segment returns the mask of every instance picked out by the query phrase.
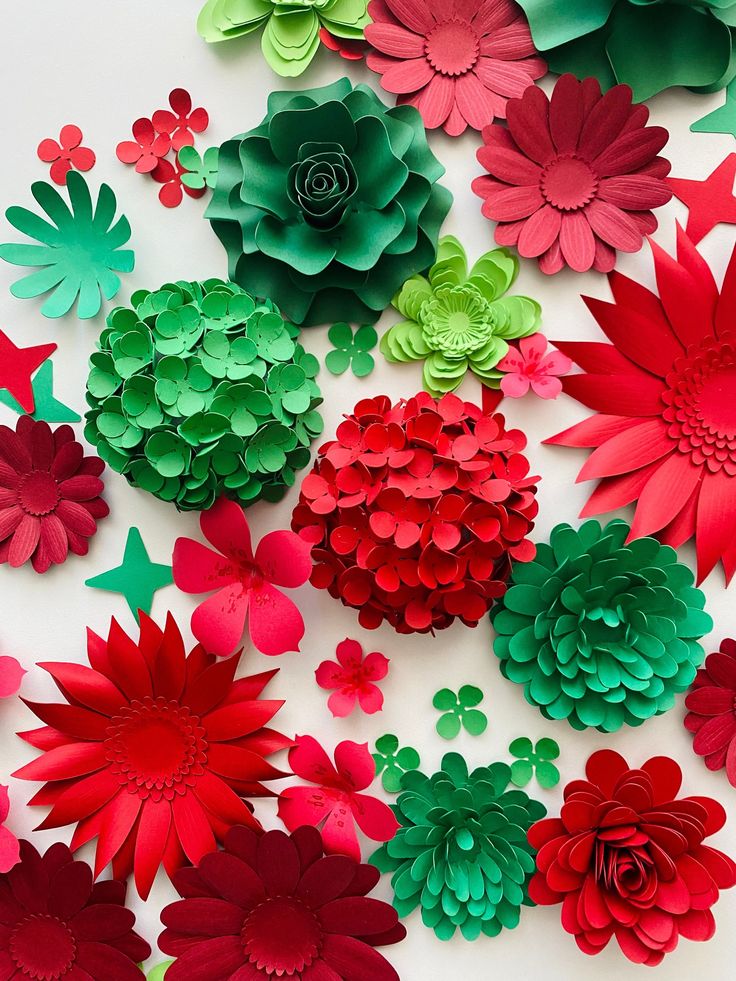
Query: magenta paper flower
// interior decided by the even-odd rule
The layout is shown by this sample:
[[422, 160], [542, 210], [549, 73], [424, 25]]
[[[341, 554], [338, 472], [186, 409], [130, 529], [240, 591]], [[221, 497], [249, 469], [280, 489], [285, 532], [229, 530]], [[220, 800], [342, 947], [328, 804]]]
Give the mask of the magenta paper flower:
[[311, 572], [310, 545], [293, 532], [284, 530], [266, 534], [253, 554], [249, 525], [241, 506], [226, 498], [220, 498], [213, 507], [200, 515], [201, 530], [215, 550], [187, 538], [176, 539], [173, 556], [173, 575], [176, 586], [188, 593], [217, 592], [196, 609], [191, 620], [191, 631], [207, 651], [219, 656], [231, 655], [241, 642], [247, 621], [252, 644], [263, 654], [274, 655], [297, 650], [304, 633], [304, 623], [298, 608], [276, 586], [295, 588], [306, 582]]
[[329, 853], [346, 855], [360, 862], [360, 850], [355, 825], [371, 840], [384, 842], [393, 838], [399, 826], [391, 808], [376, 798], [360, 792], [369, 787], [375, 777], [375, 762], [366, 745], [347, 740], [336, 745], [334, 765], [318, 742], [312, 736], [296, 736], [295, 745], [289, 752], [289, 763], [295, 775], [317, 786], [288, 787], [279, 797], [278, 814], [290, 832], [303, 825], [321, 826], [325, 850]]
[[326, 660], [320, 664], [315, 673], [318, 686], [326, 690], [335, 690], [328, 700], [328, 705], [334, 717], [347, 717], [354, 709], [357, 701], [361, 710], [367, 714], [374, 714], [383, 708], [383, 694], [375, 683], [385, 678], [389, 669], [389, 659], [379, 652], [372, 652], [363, 657], [363, 649], [357, 641], [347, 638], [337, 645], [336, 652], [337, 662]]
[[50, 138], [42, 140], [38, 147], [37, 153], [40, 160], [51, 165], [50, 170], [50, 178], [58, 185], [65, 185], [68, 172], [73, 168], [83, 173], [91, 170], [97, 160], [95, 154], [91, 149], [82, 146], [83, 134], [80, 128], [75, 125], [66, 125], [61, 129], [59, 141]]
[[523, 397], [531, 389], [539, 397], [545, 399], [554, 399], [562, 392], [562, 384], [558, 377], [564, 375], [571, 369], [572, 361], [567, 356], [555, 350], [546, 355], [548, 344], [546, 337], [539, 332], [520, 340], [518, 349], [510, 346], [508, 354], [495, 366], [505, 374], [500, 383], [501, 390], [505, 396], [515, 398]]
[[6, 698], [16, 694], [19, 690], [22, 678], [26, 672], [15, 658], [8, 656], [0, 656], [0, 698]]
[[171, 138], [166, 134], [157, 134], [152, 121], [147, 118], [140, 118], [134, 122], [132, 127], [133, 141], [124, 141], [118, 144], [116, 154], [120, 161], [127, 164], [134, 164], [136, 172], [142, 174], [151, 173], [158, 165], [161, 159], [167, 155], [171, 148]]
[[16, 865], [20, 860], [18, 839], [5, 825], [10, 809], [8, 787], [0, 784], [0, 873], [6, 873]]
[[209, 117], [207, 111], [203, 108], [192, 109], [192, 102], [190, 94], [182, 88], [177, 88], [170, 93], [169, 100], [172, 111], [166, 110], [158, 110], [153, 114], [152, 121], [157, 133], [169, 136], [173, 149], [178, 152], [184, 145], [194, 145], [195, 135], [204, 132], [209, 124]]

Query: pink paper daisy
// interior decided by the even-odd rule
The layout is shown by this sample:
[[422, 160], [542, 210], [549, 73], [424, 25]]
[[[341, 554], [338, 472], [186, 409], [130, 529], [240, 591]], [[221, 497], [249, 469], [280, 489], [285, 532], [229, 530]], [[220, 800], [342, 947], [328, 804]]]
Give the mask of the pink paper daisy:
[[559, 376], [564, 375], [571, 369], [572, 360], [557, 350], [546, 355], [548, 341], [540, 332], [520, 340], [518, 349], [511, 347], [508, 353], [497, 365], [498, 370], [506, 373], [499, 383], [504, 396], [516, 398], [525, 396], [530, 388], [539, 397], [545, 399], [554, 399], [562, 392], [562, 385]]
[[328, 706], [335, 717], [345, 717], [353, 711], [357, 701], [361, 710], [367, 714], [374, 714], [383, 708], [383, 694], [375, 683], [385, 678], [389, 668], [389, 659], [379, 652], [371, 652], [364, 657], [362, 647], [357, 641], [347, 638], [337, 645], [336, 652], [337, 662], [327, 660], [321, 663], [315, 673], [317, 684], [325, 690], [334, 690], [328, 701]]

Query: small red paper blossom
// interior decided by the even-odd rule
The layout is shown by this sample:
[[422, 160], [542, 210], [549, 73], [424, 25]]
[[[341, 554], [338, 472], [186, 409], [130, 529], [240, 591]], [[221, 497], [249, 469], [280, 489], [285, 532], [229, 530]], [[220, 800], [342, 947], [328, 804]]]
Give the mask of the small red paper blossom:
[[702, 842], [725, 824], [726, 812], [717, 801], [702, 796], [677, 799], [682, 775], [677, 762], [664, 756], [650, 759], [639, 769], [630, 769], [625, 759], [611, 749], [593, 753], [586, 766], [586, 780], [575, 780], [565, 788], [560, 818], [543, 819], [530, 828], [527, 839], [537, 850], [537, 870], [529, 885], [529, 897], [540, 906], [562, 904], [561, 923], [585, 954], [598, 954], [614, 936], [626, 958], [653, 967], [677, 946], [680, 936], [699, 941], [710, 939], [716, 927], [711, 909], [723, 889], [736, 885], [736, 865], [728, 856]]
[[322, 44], [330, 50], [337, 53], [344, 59], [350, 61], [358, 61], [362, 60], [369, 47], [366, 41], [359, 39], [345, 38], [336, 36], [330, 33], [324, 26], [319, 32], [319, 37]]
[[207, 111], [202, 108], [192, 109], [192, 102], [190, 94], [182, 88], [177, 88], [170, 93], [169, 102], [172, 111], [166, 110], [158, 110], [153, 114], [152, 121], [157, 133], [169, 136], [173, 149], [178, 152], [183, 146], [195, 144], [195, 135], [204, 132], [209, 124], [209, 117]]
[[[8, 787], [0, 784], [0, 873], [6, 873], [17, 864], [20, 858], [18, 838], [5, 826], [10, 810]], [[0, 941], [0, 950], [3, 948]]]
[[686, 697], [685, 705], [688, 710], [684, 723], [687, 730], [695, 734], [693, 749], [695, 753], [705, 758], [707, 769], [715, 771], [725, 768], [727, 778], [732, 786], [736, 787], [736, 641], [724, 638], [718, 652], [709, 654], [703, 667], [699, 669], [690, 691]]
[[65, 424], [54, 430], [44, 421], [35, 421], [28, 416], [20, 416], [14, 433], [8, 426], [0, 426], [0, 562], [17, 568], [30, 560], [36, 573], [45, 573], [51, 565], [64, 563], [70, 551], [78, 555], [87, 555], [89, 538], [96, 533], [98, 521], [109, 514], [109, 508], [101, 496], [104, 486], [100, 478], [105, 464], [96, 456], [86, 456], [71, 427]]
[[355, 823], [369, 839], [384, 842], [393, 838], [399, 826], [390, 807], [376, 798], [363, 793], [375, 779], [375, 762], [366, 745], [347, 740], [336, 745], [334, 765], [321, 745], [312, 736], [297, 736], [293, 747], [289, 752], [289, 763], [295, 775], [318, 786], [289, 787], [279, 795], [278, 813], [288, 830], [293, 831], [303, 825], [320, 826], [325, 849], [329, 853], [347, 856], [360, 862], [360, 850]]
[[544, 335], [538, 333], [520, 340], [518, 348], [510, 347], [509, 352], [496, 366], [498, 370], [505, 373], [500, 383], [502, 393], [508, 397], [518, 398], [526, 395], [530, 388], [539, 397], [545, 399], [553, 399], [558, 397], [562, 390], [562, 384], [559, 377], [566, 374], [572, 366], [572, 360], [557, 350], [547, 354], [548, 341]]
[[20, 687], [21, 681], [26, 672], [19, 663], [16, 658], [9, 656], [0, 656], [0, 698], [6, 698], [16, 694]]
[[81, 172], [87, 172], [95, 165], [96, 157], [92, 150], [82, 146], [83, 134], [79, 127], [72, 125], [66, 125], [61, 129], [59, 141], [50, 138], [42, 140], [37, 151], [39, 159], [46, 163], [51, 163], [50, 176], [57, 185], [65, 185], [68, 172], [73, 168]]
[[644, 236], [653, 233], [659, 225], [652, 210], [666, 204], [674, 194], [665, 181], [671, 166], [668, 160], [657, 155], [670, 138], [667, 129], [647, 125], [649, 111], [644, 105], [632, 104], [632, 90], [626, 85], [615, 85], [602, 96], [599, 81], [590, 77], [581, 82], [568, 73], [558, 79], [550, 100], [541, 89], [531, 85], [520, 99], [511, 99], [507, 106], [508, 128], [493, 124], [483, 129], [484, 146], [477, 151], [478, 160], [489, 173], [473, 180], [473, 191], [484, 200], [482, 215], [498, 223], [494, 234], [498, 245], [515, 246], [523, 257], [538, 257], [540, 269], [547, 274], [555, 274], [567, 266], [580, 273], [592, 268], [607, 273], [614, 268], [617, 251], [632, 253], [641, 250]]
[[315, 673], [318, 686], [326, 690], [335, 690], [328, 700], [328, 706], [334, 717], [347, 717], [354, 709], [357, 701], [361, 710], [367, 714], [374, 714], [382, 709], [384, 700], [382, 692], [375, 683], [385, 678], [389, 669], [389, 659], [379, 652], [372, 652], [363, 657], [363, 649], [357, 641], [347, 638], [338, 644], [336, 650], [337, 662], [326, 660], [320, 664]]
[[147, 118], [141, 118], [134, 123], [132, 129], [134, 141], [126, 141], [119, 143], [115, 154], [121, 162], [128, 164], [135, 164], [136, 173], [144, 174], [153, 172], [159, 163], [169, 152], [171, 148], [171, 138], [166, 134], [157, 134], [152, 121]]
[[144, 981], [145, 974], [137, 965], [152, 953], [149, 944], [134, 931], [135, 915], [125, 906], [126, 887], [124, 882], [113, 880], [94, 883], [91, 868], [84, 862], [75, 860], [66, 844], [54, 843], [42, 856], [29, 841], [20, 841], [20, 863], [0, 878], [3, 915], [0, 936], [0, 960], [3, 970], [2, 977], [18, 981], [28, 978], [40, 981]]
[[275, 671], [233, 681], [241, 655], [219, 662], [199, 645], [186, 655], [180, 631], [170, 614], [163, 631], [141, 610], [139, 643], [132, 641], [113, 618], [107, 641], [88, 630], [89, 667], [62, 662], [45, 662], [38, 665], [49, 672], [69, 704], [25, 703], [47, 725], [19, 735], [44, 754], [15, 773], [20, 779], [49, 781], [29, 804], [52, 807], [39, 828], [55, 828], [77, 823], [71, 846], [75, 850], [97, 837], [95, 876], [111, 862], [114, 876], [125, 879], [133, 871], [139, 895], [146, 899], [161, 863], [170, 876], [188, 860], [194, 863], [214, 848], [231, 825], [242, 824], [261, 829], [244, 798], [271, 795], [261, 782], [285, 776], [265, 759], [293, 743], [267, 726], [284, 702], [258, 698]]
[[275, 829], [260, 836], [245, 828], [234, 828], [227, 833], [223, 851], [203, 856], [198, 868], [181, 870], [173, 881], [183, 899], [166, 907], [160, 915], [165, 928], [158, 941], [161, 951], [177, 958], [166, 972], [166, 981], [265, 981], [285, 977], [307, 981], [399, 981], [399, 974], [374, 947], [392, 945], [404, 939], [406, 932], [390, 904], [367, 896], [380, 880], [378, 869], [343, 856], [326, 855], [318, 830], [302, 826], [289, 835]]
[[193, 634], [208, 650], [219, 656], [227, 656], [241, 643], [247, 621], [251, 642], [262, 654], [275, 655], [298, 650], [304, 631], [303, 619], [296, 605], [275, 586], [294, 588], [306, 583], [311, 570], [309, 545], [290, 530], [276, 531], [264, 536], [254, 554], [248, 522], [240, 505], [224, 497], [200, 516], [200, 529], [215, 550], [187, 538], [176, 539], [173, 556], [173, 575], [176, 585], [186, 593], [218, 592], [195, 609], [191, 623]]
[[187, 172], [178, 159], [173, 163], [166, 159], [161, 159], [157, 164], [151, 175], [156, 182], [163, 185], [160, 190], [158, 195], [160, 203], [165, 207], [170, 208], [178, 207], [182, 203], [184, 193], [193, 198], [200, 198], [207, 192], [207, 187], [199, 188], [192, 188], [182, 182], [182, 175]]

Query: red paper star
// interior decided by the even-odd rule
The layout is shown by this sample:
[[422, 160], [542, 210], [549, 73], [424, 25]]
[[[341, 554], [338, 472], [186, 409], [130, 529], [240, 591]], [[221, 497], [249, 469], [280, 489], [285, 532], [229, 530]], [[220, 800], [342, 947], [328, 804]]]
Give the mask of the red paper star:
[[736, 224], [736, 198], [733, 193], [736, 176], [736, 153], [731, 153], [705, 181], [669, 178], [668, 183], [677, 198], [687, 206], [690, 212], [686, 231], [689, 238], [696, 245], [719, 223]]
[[53, 343], [23, 348], [18, 347], [0, 330], [0, 389], [7, 389], [27, 413], [32, 413], [35, 408], [31, 379], [36, 370], [58, 347]]

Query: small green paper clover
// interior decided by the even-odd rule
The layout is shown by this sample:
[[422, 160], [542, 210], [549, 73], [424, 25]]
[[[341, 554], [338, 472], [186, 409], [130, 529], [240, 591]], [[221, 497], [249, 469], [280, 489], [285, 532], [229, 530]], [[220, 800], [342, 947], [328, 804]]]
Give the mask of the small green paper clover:
[[194, 189], [214, 188], [217, 182], [219, 153], [219, 147], [212, 147], [206, 150], [203, 156], [192, 146], [183, 146], [178, 154], [178, 161], [184, 171], [181, 175], [181, 183], [187, 187]]
[[463, 685], [457, 694], [446, 688], [437, 692], [433, 699], [433, 706], [444, 713], [438, 720], [436, 724], [436, 730], [441, 737], [448, 740], [456, 738], [463, 727], [470, 735], [479, 736], [486, 730], [488, 722], [486, 715], [474, 707], [481, 703], [484, 697], [483, 692], [475, 686]]
[[376, 776], [382, 775], [382, 783], [384, 790], [390, 793], [398, 793], [401, 789], [401, 780], [403, 773], [417, 769], [420, 765], [420, 756], [416, 749], [409, 747], [399, 747], [399, 739], [394, 734], [385, 734], [376, 741], [373, 757], [376, 767]]
[[[181, 306], [177, 309], [167, 309], [159, 313], [155, 323], [156, 337], [156, 348], [162, 356], [181, 355], [191, 350], [199, 340], [204, 330], [204, 326], [201, 315], [194, 305], [187, 304]], [[142, 329], [147, 330], [144, 324]]]
[[134, 376], [125, 382], [123, 389], [121, 400], [122, 407], [127, 416], [131, 417], [140, 429], [148, 430], [156, 428], [162, 424], [164, 417], [156, 398], [156, 385], [153, 379], [143, 376]]
[[206, 371], [198, 360], [194, 359], [187, 361], [175, 356], [163, 357], [155, 369], [156, 380], [155, 390], [158, 401], [173, 415], [178, 415], [188, 417], [207, 408], [209, 392], [212, 386], [212, 376]]
[[551, 761], [558, 758], [560, 754], [559, 745], [551, 738], [542, 738], [533, 746], [532, 741], [526, 737], [521, 737], [513, 740], [509, 747], [509, 751], [516, 759], [511, 765], [511, 782], [518, 787], [523, 787], [527, 785], [535, 774], [540, 786], [547, 789], [555, 786], [560, 780], [560, 774], [557, 768]]
[[353, 374], [357, 377], [365, 377], [371, 373], [375, 365], [374, 358], [369, 352], [376, 346], [378, 339], [377, 333], [373, 327], [366, 325], [359, 327], [354, 334], [349, 324], [345, 323], [336, 323], [329, 330], [328, 337], [335, 350], [330, 351], [325, 357], [325, 365], [332, 374], [339, 375], [344, 373], [348, 367], [352, 367]]

